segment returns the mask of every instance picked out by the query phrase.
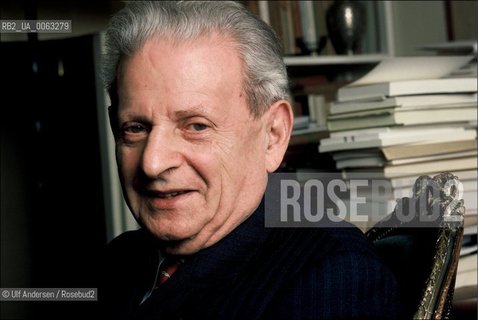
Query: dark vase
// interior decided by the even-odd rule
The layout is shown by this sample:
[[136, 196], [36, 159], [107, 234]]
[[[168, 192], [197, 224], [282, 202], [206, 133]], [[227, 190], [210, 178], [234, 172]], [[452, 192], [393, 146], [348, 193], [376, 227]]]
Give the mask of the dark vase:
[[329, 8], [326, 13], [326, 21], [329, 38], [337, 54], [350, 54], [359, 53], [361, 50], [361, 42], [365, 31], [366, 17], [365, 9], [361, 3], [357, 1], [335, 1]]

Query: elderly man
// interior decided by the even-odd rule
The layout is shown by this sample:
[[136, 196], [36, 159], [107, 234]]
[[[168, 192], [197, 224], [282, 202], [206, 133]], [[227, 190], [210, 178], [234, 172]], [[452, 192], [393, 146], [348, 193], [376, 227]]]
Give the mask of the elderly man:
[[396, 314], [396, 285], [390, 273], [380, 262], [360, 232], [354, 228], [322, 229], [264, 228], [264, 195], [269, 175], [279, 167], [287, 147], [293, 123], [293, 117], [288, 97], [287, 77], [278, 40], [269, 27], [235, 2], [164, 2], [132, 2], [113, 18], [107, 33], [108, 55], [105, 68], [105, 77], [112, 101], [110, 116], [116, 143], [117, 162], [125, 199], [142, 229], [123, 234], [109, 244], [106, 253], [105, 286], [98, 292], [108, 318], [117, 319], [272, 319], [394, 318]]

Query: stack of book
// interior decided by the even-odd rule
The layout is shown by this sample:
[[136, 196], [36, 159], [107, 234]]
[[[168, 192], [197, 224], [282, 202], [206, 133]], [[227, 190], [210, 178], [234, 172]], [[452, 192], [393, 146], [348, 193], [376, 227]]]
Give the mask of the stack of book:
[[463, 196], [468, 214], [476, 214], [478, 210], [477, 197], [477, 76], [454, 77], [446, 77], [472, 60], [473, 56], [441, 57], [390, 58], [384, 61], [368, 74], [357, 81], [339, 89], [336, 100], [331, 105], [328, 120], [329, 137], [320, 141], [319, 152], [331, 152], [337, 166], [344, 174], [360, 172], [370, 173], [374, 176], [390, 180], [393, 190], [390, 196], [391, 200], [410, 195], [411, 187], [418, 176], [426, 174], [432, 175], [447, 171], [451, 172], [458, 176], [463, 185]]

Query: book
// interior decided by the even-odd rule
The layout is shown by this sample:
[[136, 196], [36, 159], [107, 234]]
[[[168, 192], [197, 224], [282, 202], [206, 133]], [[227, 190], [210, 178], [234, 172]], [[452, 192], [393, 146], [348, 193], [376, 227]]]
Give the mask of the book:
[[[387, 178], [380, 177], [379, 171], [370, 169], [353, 170], [349, 169], [342, 172], [344, 179], [356, 177], [358, 172], [361, 178], [367, 176], [374, 179], [383, 179], [385, 189], [381, 189], [379, 195], [377, 190], [369, 185], [360, 188], [358, 194], [361, 197], [366, 197], [372, 201], [394, 200], [405, 197], [413, 197], [413, 187], [417, 179], [421, 174], [415, 174], [411, 176], [403, 176]], [[476, 178], [477, 171], [476, 170], [458, 171], [448, 171], [459, 177], [461, 185], [459, 188], [459, 197], [464, 200], [464, 205], [466, 209], [465, 218], [477, 214], [478, 209], [478, 182]], [[473, 175], [475, 179], [469, 180], [465, 180], [461, 178], [468, 172]], [[478, 219], [468, 219], [469, 223], [474, 224], [478, 223]], [[432, 177], [438, 174], [439, 172], [425, 173], [431, 177]]]
[[456, 41], [435, 43], [423, 45], [418, 46], [417, 48], [425, 51], [433, 51], [438, 54], [443, 55], [449, 55], [458, 54], [462, 55], [477, 54], [478, 52], [478, 44], [477, 40], [459, 40], [461, 41]]
[[328, 127], [330, 131], [334, 131], [385, 126], [414, 125], [438, 123], [461, 122], [478, 121], [477, 107], [470, 108], [454, 108], [434, 109], [398, 111], [392, 108], [385, 109], [381, 109], [373, 113], [368, 113], [356, 114], [352, 117], [335, 115], [328, 118]]
[[371, 84], [358, 86], [346, 86], [339, 89], [337, 95], [337, 101], [349, 101], [374, 98], [382, 98], [395, 96], [427, 94], [446, 93], [472, 93], [477, 91], [477, 78], [441, 78], [437, 79], [425, 79], [411, 80], [391, 81]]
[[[477, 169], [477, 165], [478, 157], [472, 157], [449, 159], [426, 162], [401, 165], [388, 165], [381, 168], [366, 169], [371, 173], [380, 178], [391, 178], [409, 176], [417, 176], [439, 172], [452, 172], [458, 170]], [[364, 171], [363, 169], [357, 169], [358, 170]]]
[[440, 154], [448, 154], [456, 152], [461, 152], [471, 150], [477, 150], [478, 144], [476, 139], [471, 139], [469, 140], [451, 141], [447, 142], [433, 143], [413, 145], [405, 144], [407, 145], [401, 145], [386, 147], [380, 150], [382, 153], [386, 160], [404, 159], [414, 157], [422, 157]]
[[316, 122], [318, 126], [327, 127], [327, 119], [329, 110], [329, 106], [324, 95], [310, 94], [312, 95], [308, 95], [308, 104], [309, 114], [311, 122]]
[[[478, 200], [476, 187], [477, 181], [475, 180], [460, 180], [461, 185], [462, 183], [463, 190], [460, 194], [460, 198], [464, 200], [465, 207], [467, 212], [466, 213], [470, 210], [476, 210], [477, 206], [477, 198]], [[395, 198], [410, 197], [412, 196], [412, 191], [413, 183], [412, 185], [400, 186], [392, 187], [394, 192]], [[394, 179], [400, 179], [399, 177]]]
[[466, 108], [474, 109], [478, 111], [478, 105], [474, 102], [470, 103], [464, 103], [448, 105], [427, 105], [405, 108], [398, 106], [391, 106], [380, 108], [371, 109], [365, 110], [358, 110], [344, 113], [332, 114], [328, 116], [327, 120], [331, 121], [339, 119], [355, 118], [359, 118], [371, 116], [377, 116], [395, 113], [410, 112], [427, 111], [431, 113], [434, 110], [456, 110], [457, 113]]
[[464, 152], [465, 151], [476, 151], [478, 147], [477, 139], [472, 138], [468, 140], [451, 141], [434, 143], [426, 143], [404, 144], [380, 148], [360, 149], [340, 151], [334, 152], [332, 156], [335, 161], [347, 159], [360, 158], [378, 158], [384, 161], [391, 160], [415, 158], [440, 155], [447, 155]]
[[476, 92], [471, 94], [435, 94], [423, 95], [403, 96], [391, 97], [383, 99], [382, 98], [347, 102], [330, 102], [330, 114], [338, 114], [358, 111], [380, 109], [388, 107], [398, 107], [402, 109], [423, 108], [436, 108], [449, 107], [472, 106], [476, 106], [478, 100]]
[[474, 156], [478, 155], [478, 150], [470, 150], [461, 152], [445, 153], [435, 155], [416, 157], [405, 158], [399, 159], [395, 159], [386, 161], [386, 164], [393, 165], [398, 165], [412, 163], [424, 162], [437, 160], [457, 158], [464, 157]]
[[353, 150], [339, 151], [335, 152], [332, 154], [332, 158], [336, 161], [340, 160], [358, 158], [379, 158], [384, 159], [384, 156], [383, 156], [380, 148], [371, 148], [369, 149], [361, 149]]
[[313, 2], [311, 1], [299, 1], [299, 8], [301, 17], [301, 21], [302, 31], [303, 40], [309, 51], [315, 51], [318, 47], [318, 37], [315, 22]]
[[269, 2], [267, 1], [258, 1], [258, 9], [260, 18], [266, 23], [270, 25], [269, 5]]
[[[294, 29], [292, 13], [292, 5], [290, 0], [284, 0], [278, 2], [279, 10], [280, 23], [283, 45], [285, 55], [292, 55], [296, 54], [296, 41], [294, 33]], [[273, 5], [272, 3], [269, 5]]]
[[347, 87], [360, 86], [388, 82], [404, 81], [424, 79], [435, 79], [447, 77], [451, 73], [461, 67], [466, 65], [475, 58], [472, 54], [468, 56], [460, 56], [420, 57], [396, 57], [383, 60], [369, 72], [357, 80], [349, 84]]
[[440, 160], [474, 156], [478, 155], [478, 150], [473, 150], [461, 152], [451, 153], [420, 157], [404, 158], [405, 159], [386, 160], [382, 155], [363, 157], [354, 157], [350, 158], [334, 159], [336, 162], [336, 168], [339, 169], [349, 168], [366, 167], [381, 167], [387, 165], [398, 165], [414, 163], [433, 161]]
[[310, 119], [309, 121], [309, 116], [297, 116], [299, 117], [294, 117], [293, 131], [294, 130], [305, 129], [309, 127]]
[[333, 132], [329, 133], [331, 138], [344, 138], [346, 141], [348, 137], [352, 141], [358, 139], [358, 138], [363, 139], [376, 138], [374, 137], [385, 135], [397, 134], [401, 135], [406, 134], [412, 135], [430, 132], [441, 133], [451, 131], [461, 131], [465, 130], [463, 126], [459, 125], [447, 124], [437, 124], [435, 125], [405, 126], [395, 127], [381, 127], [360, 129], [356, 129]]
[[478, 272], [477, 274], [478, 267], [478, 257], [476, 253], [470, 255], [464, 256], [459, 258], [457, 269], [457, 274], [456, 279], [455, 288], [460, 288], [475, 285], [475, 289], [478, 284]]
[[[391, 128], [377, 128], [383, 131], [374, 132], [369, 129], [362, 130], [362, 134], [358, 133], [354, 131], [331, 133], [329, 138], [320, 139], [319, 152], [329, 152], [333, 151], [357, 149], [376, 148], [404, 144], [419, 144], [449, 142], [454, 141], [475, 139], [477, 134], [475, 129], [453, 128], [441, 128], [411, 129], [404, 127], [393, 130]], [[404, 128], [409, 130], [399, 130]]]
[[366, 157], [362, 158], [352, 158], [336, 160], [336, 168], [338, 169], [353, 168], [362, 167], [360, 168], [370, 167], [372, 168], [377, 167], [381, 167], [385, 165], [386, 161], [383, 159], [379, 157]]
[[[476, 187], [478, 171], [470, 169], [472, 170], [455, 170], [449, 171], [452, 173], [463, 183], [471, 181], [472, 185], [468, 185], [465, 187], [471, 190], [477, 189]], [[418, 176], [405, 176], [402, 177], [390, 179], [393, 188], [409, 188], [411, 191], [411, 186], [413, 186], [417, 177]], [[433, 173], [428, 175], [433, 176]]]

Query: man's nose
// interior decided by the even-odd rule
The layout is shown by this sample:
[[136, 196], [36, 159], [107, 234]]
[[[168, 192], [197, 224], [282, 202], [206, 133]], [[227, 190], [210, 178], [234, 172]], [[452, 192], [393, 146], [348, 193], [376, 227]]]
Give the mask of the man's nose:
[[165, 128], [155, 127], [149, 134], [142, 156], [142, 169], [146, 176], [152, 179], [156, 179], [176, 168], [180, 166], [183, 160], [182, 156], [179, 150], [179, 141], [177, 141], [178, 137], [175, 138], [173, 132], [171, 132]]

